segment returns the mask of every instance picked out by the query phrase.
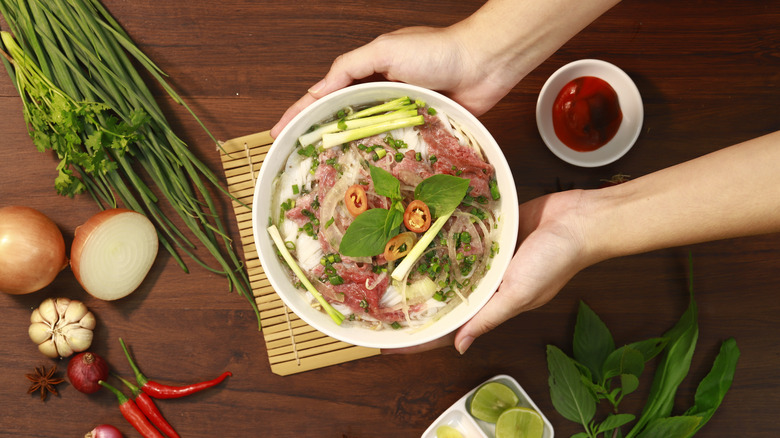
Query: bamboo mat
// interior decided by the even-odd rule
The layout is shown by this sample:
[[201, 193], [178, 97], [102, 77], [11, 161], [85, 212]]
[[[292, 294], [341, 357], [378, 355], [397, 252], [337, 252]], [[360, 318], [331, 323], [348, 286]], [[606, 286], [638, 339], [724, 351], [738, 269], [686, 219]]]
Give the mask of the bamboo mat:
[[318, 331], [299, 318], [283, 303], [270, 284], [259, 261], [253, 235], [251, 206], [253, 201], [255, 179], [273, 140], [267, 131], [223, 141], [220, 153], [229, 191], [234, 197], [244, 203], [233, 201], [233, 207], [237, 221], [246, 265], [254, 296], [260, 312], [262, 328], [272, 372], [279, 375], [289, 375], [380, 354], [380, 350], [356, 346], [339, 341]]

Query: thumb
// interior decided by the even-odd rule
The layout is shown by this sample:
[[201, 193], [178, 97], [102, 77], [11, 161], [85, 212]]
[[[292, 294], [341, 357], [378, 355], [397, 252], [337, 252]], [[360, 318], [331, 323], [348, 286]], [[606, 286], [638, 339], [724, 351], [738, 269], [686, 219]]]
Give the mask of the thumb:
[[457, 330], [454, 341], [454, 346], [460, 354], [464, 354], [474, 341], [478, 337], [492, 330], [504, 322], [515, 316], [518, 312], [517, 304], [502, 284], [499, 289], [482, 309], [470, 320]]

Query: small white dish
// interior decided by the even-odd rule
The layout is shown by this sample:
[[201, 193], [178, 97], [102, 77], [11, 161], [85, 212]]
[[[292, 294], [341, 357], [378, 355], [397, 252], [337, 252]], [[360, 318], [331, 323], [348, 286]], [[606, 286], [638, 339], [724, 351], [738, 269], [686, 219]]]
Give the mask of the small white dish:
[[508, 375], [501, 374], [489, 379], [476, 387], [465, 395], [439, 416], [423, 434], [421, 438], [436, 438], [436, 432], [439, 427], [447, 425], [454, 428], [462, 433], [465, 438], [475, 438], [495, 438], [495, 425], [475, 418], [469, 412], [468, 408], [471, 398], [479, 387], [486, 383], [495, 381], [505, 384], [515, 392], [519, 398], [518, 406], [529, 408], [534, 410], [540, 414], [544, 425], [543, 438], [554, 438], [553, 426], [515, 379]]
[[[583, 167], [599, 167], [614, 162], [626, 154], [634, 144], [641, 131], [644, 115], [642, 98], [635, 84], [625, 72], [613, 64], [595, 59], [583, 59], [566, 64], [550, 76], [542, 88], [538, 97], [536, 111], [537, 127], [544, 142], [555, 155], [568, 163]], [[593, 151], [585, 152], [576, 151], [565, 145], [556, 135], [553, 126], [552, 110], [554, 101], [562, 88], [571, 81], [582, 76], [593, 76], [605, 81], [616, 91], [623, 118], [620, 126], [614, 137], [605, 145]]]

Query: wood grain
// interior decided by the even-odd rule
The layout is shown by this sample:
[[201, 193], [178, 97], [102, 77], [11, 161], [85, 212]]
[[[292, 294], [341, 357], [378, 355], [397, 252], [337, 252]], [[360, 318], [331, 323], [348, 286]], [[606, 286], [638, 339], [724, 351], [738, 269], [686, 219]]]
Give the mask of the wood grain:
[[[586, 300], [612, 330], [618, 344], [662, 334], [684, 310], [688, 252], [693, 253], [696, 291], [700, 308], [700, 338], [690, 375], [677, 394], [677, 413], [691, 405], [697, 381], [706, 374], [721, 341], [735, 336], [742, 353], [732, 390], [700, 436], [777, 437], [780, 427], [775, 417], [780, 401], [780, 303], [777, 299], [780, 268], [780, 235], [770, 235], [675, 248], [602, 262], [579, 273], [550, 304], [519, 316], [479, 339], [463, 357], [450, 348], [407, 356], [377, 356], [283, 377], [271, 372], [263, 334], [257, 331], [255, 317], [244, 298], [228, 291], [225, 279], [193, 266], [187, 275], [164, 253], [159, 256], [147, 281], [137, 292], [115, 303], [90, 299], [67, 270], [42, 292], [23, 296], [0, 295], [0, 370], [0, 435], [20, 437], [81, 436], [98, 423], [114, 423], [127, 436], [138, 436], [119, 414], [112, 394], [83, 395], [66, 383], [45, 403], [27, 392], [25, 375], [41, 364], [67, 366], [66, 361], [52, 361], [40, 355], [26, 335], [30, 313], [44, 298], [62, 296], [84, 300], [99, 319], [93, 351], [106, 357], [115, 372], [131, 377], [117, 340], [120, 336], [129, 344], [146, 375], [174, 385], [210, 378], [229, 368], [235, 375], [218, 388], [184, 399], [159, 402], [160, 409], [184, 437], [418, 437], [437, 416], [474, 386], [500, 372], [514, 376], [550, 419], [558, 436], [569, 436], [579, 429], [554, 411], [548, 393], [545, 346], [553, 343], [568, 352], [578, 300]], [[780, 2], [761, 0], [686, 1], [626, 0], [592, 24], [526, 78], [481, 119], [502, 146], [513, 169], [520, 199], [527, 200], [561, 187], [591, 188], [618, 172], [635, 177], [780, 129], [777, 104], [780, 99]], [[170, 77], [172, 83], [219, 139], [225, 140], [269, 129], [290, 105], [325, 74], [334, 58], [386, 32], [410, 25], [443, 26], [464, 18], [481, 5], [481, 1], [396, 0], [392, 2], [227, 0], [217, 2], [201, 0], [104, 0], [106, 5], [138, 44]], [[644, 129], [635, 147], [619, 162], [597, 169], [577, 168], [564, 163], [547, 150], [536, 131], [534, 112], [537, 94], [547, 77], [567, 62], [593, 56], [619, 65], [635, 80], [645, 102]], [[45, 212], [61, 227], [69, 246], [75, 228], [98, 210], [90, 198], [61, 198], [53, 192], [55, 158], [36, 151], [25, 129], [19, 98], [6, 74], [0, 75], [0, 205], [24, 204]], [[154, 89], [175, 130], [219, 176], [222, 161], [213, 144], [183, 110]], [[241, 238], [230, 202], [222, 200], [220, 207], [235, 239]], [[648, 384], [624, 403], [626, 412], [639, 412]]]

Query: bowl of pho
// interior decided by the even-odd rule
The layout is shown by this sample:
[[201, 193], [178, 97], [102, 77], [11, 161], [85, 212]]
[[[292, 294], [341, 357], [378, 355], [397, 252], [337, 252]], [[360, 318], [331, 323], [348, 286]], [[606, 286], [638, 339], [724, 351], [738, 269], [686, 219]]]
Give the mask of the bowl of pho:
[[379, 82], [350, 86], [320, 99], [297, 115], [276, 138], [262, 165], [255, 187], [252, 217], [254, 237], [261, 263], [275, 292], [296, 315], [322, 333], [350, 344], [376, 348], [399, 348], [418, 345], [449, 334], [470, 319], [495, 293], [513, 254], [518, 228], [518, 203], [513, 177], [502, 151], [485, 127], [462, 106], [434, 91], [401, 83]]

